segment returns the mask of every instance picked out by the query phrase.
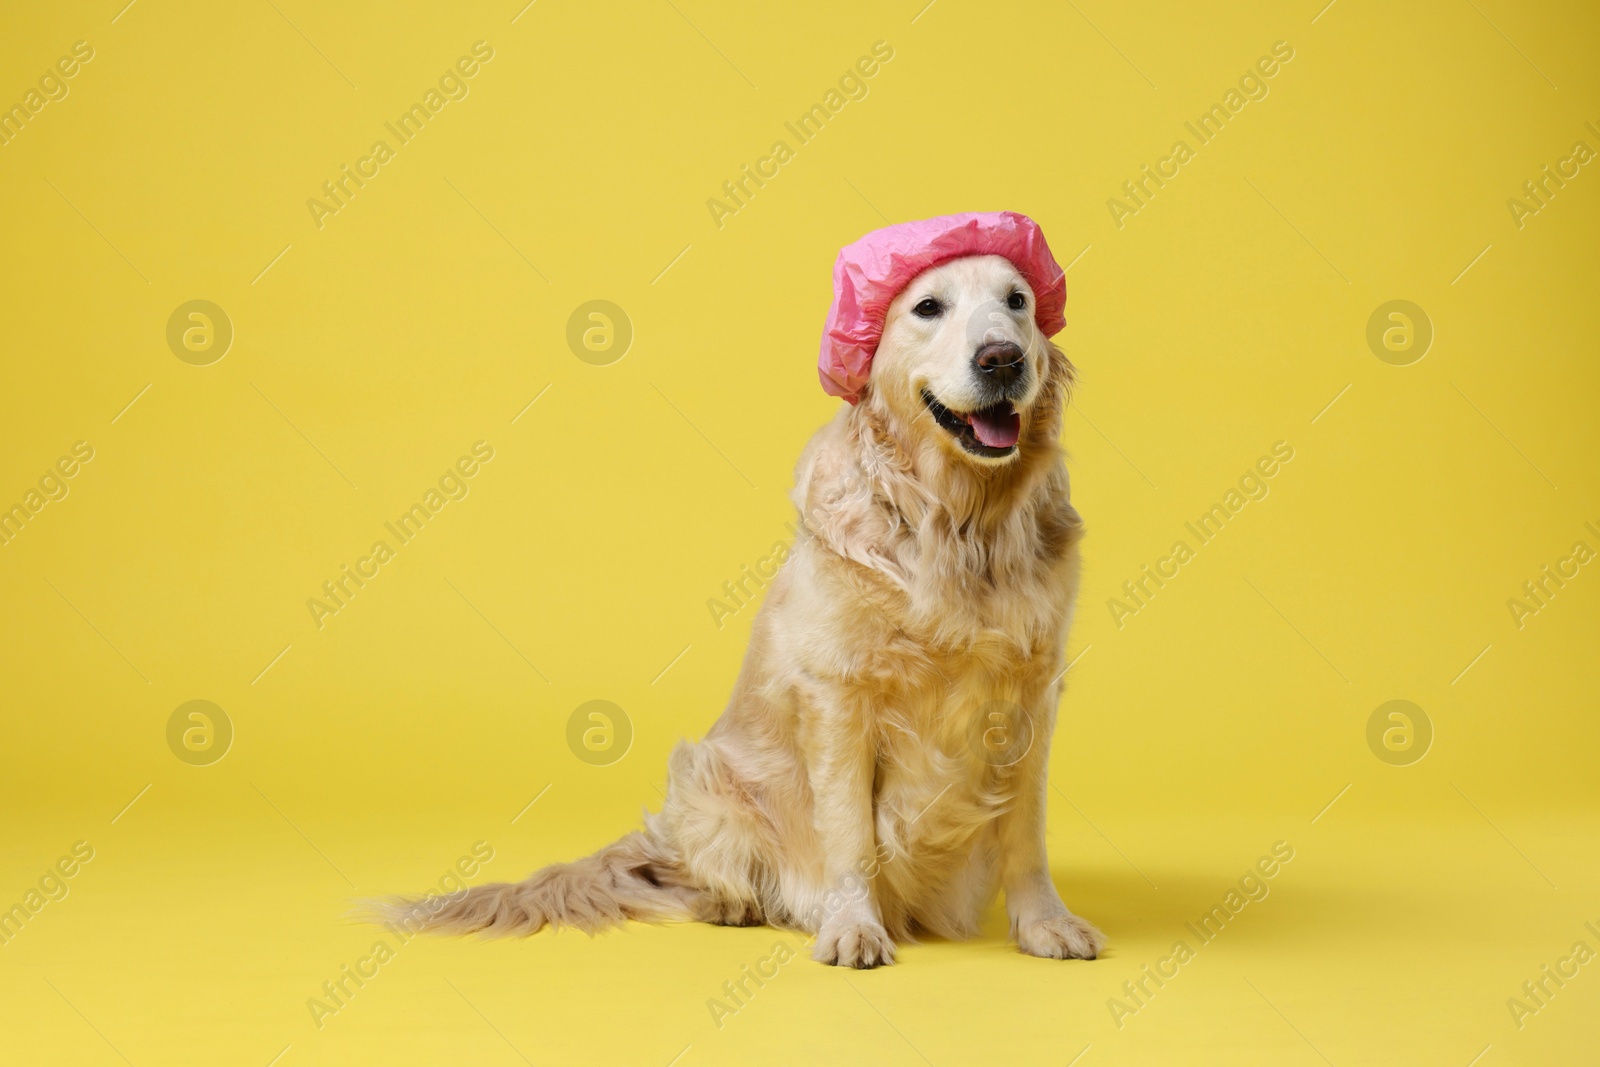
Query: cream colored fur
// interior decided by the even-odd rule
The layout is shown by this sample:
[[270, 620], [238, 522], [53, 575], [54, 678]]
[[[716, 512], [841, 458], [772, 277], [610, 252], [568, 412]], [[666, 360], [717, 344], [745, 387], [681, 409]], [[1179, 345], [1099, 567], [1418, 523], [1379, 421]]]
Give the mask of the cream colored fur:
[[[1051, 880], [1045, 846], [1046, 769], [1078, 576], [1081, 521], [1072, 506], [1059, 436], [1073, 369], [1033, 323], [1031, 290], [1008, 260], [991, 256], [959, 259], [924, 272], [893, 302], [865, 396], [818, 431], [799, 460], [794, 497], [804, 528], [758, 614], [744, 664], [727, 709], [700, 742], [680, 742], [670, 757], [666, 801], [644, 827], [588, 858], [544, 869], [520, 884], [483, 886], [424, 904], [391, 903], [385, 914], [414, 928], [523, 934], [563, 924], [591, 931], [626, 919], [775, 925], [815, 935], [815, 959], [864, 968], [893, 962], [896, 945], [922, 932], [955, 940], [975, 935], [981, 909], [1003, 889], [1013, 939], [1029, 955], [1093, 959], [1103, 943], [1099, 932], [1067, 909]], [[973, 360], [974, 338], [1015, 341], [1025, 352], [1027, 391], [1016, 399], [1023, 437], [1011, 457], [986, 460], [964, 451], [922, 404], [923, 388], [957, 412], [982, 405]], [[946, 304], [938, 320], [922, 319], [910, 310], [931, 294]], [[1028, 295], [1025, 313], [997, 311], [1013, 288]]]

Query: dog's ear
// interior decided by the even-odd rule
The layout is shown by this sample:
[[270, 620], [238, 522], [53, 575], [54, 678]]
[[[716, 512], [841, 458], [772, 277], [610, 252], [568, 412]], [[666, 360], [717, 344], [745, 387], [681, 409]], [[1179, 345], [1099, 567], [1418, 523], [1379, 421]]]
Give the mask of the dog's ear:
[[[811, 442], [798, 465], [793, 499], [800, 511], [802, 537], [811, 537], [837, 555], [866, 566], [902, 584], [907, 581], [900, 564], [888, 548], [898, 526], [904, 525], [879, 490], [878, 480], [863, 464], [880, 459], [873, 444], [865, 440], [854, 420], [842, 420]], [[852, 414], [865, 417], [858, 407]]]
[[809, 449], [798, 471], [794, 495], [805, 529], [839, 554], [849, 556], [848, 547], [864, 537], [871, 515], [871, 491], [858, 466], [836, 441], [816, 443]]
[[1046, 339], [1043, 343], [1045, 351], [1043, 370], [1043, 388], [1032, 419], [1032, 427], [1036, 430], [1042, 430], [1052, 437], [1058, 437], [1066, 409], [1070, 401], [1072, 390], [1077, 381], [1075, 368], [1060, 347]]
[[1070, 401], [1071, 391], [1077, 380], [1075, 368], [1062, 349], [1052, 341], [1046, 340], [1046, 384], [1053, 387], [1060, 395], [1063, 406]]

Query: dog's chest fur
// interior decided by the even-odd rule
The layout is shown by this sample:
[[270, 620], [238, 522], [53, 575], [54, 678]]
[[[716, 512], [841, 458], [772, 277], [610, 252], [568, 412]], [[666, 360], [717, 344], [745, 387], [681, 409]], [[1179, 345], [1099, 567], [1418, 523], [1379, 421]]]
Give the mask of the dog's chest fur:
[[[898, 676], [878, 675], [891, 686], [878, 724], [874, 811], [879, 842], [898, 861], [885, 864], [884, 875], [909, 895], [942, 883], [964, 862], [982, 831], [1009, 802], [1015, 787], [1015, 766], [1033, 745], [1046, 746], [1053, 723], [1054, 687], [1077, 580], [1079, 520], [1066, 500], [1045, 496], [1033, 508], [979, 537], [931, 523], [916, 531], [904, 526], [883, 542], [891, 571], [903, 577], [902, 588], [877, 587], [884, 610], [883, 656], [896, 665]], [[908, 661], [924, 668], [908, 673]]]

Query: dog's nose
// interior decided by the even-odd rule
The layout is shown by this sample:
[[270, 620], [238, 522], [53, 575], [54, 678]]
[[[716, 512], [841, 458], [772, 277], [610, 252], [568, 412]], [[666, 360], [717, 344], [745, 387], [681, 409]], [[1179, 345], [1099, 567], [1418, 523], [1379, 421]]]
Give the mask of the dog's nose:
[[1021, 376], [1024, 369], [1024, 352], [1015, 342], [988, 342], [980, 346], [975, 353], [974, 362], [981, 377], [1002, 386], [1010, 384]]

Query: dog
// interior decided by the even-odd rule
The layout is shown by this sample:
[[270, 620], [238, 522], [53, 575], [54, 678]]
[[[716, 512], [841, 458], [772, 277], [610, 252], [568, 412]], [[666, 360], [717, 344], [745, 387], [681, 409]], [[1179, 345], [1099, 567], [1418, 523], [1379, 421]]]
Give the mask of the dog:
[[813, 958], [825, 964], [867, 969], [895, 962], [896, 947], [923, 935], [965, 940], [977, 934], [980, 913], [1003, 889], [1012, 937], [1024, 954], [1055, 959], [1094, 959], [1104, 944], [1099, 930], [1069, 910], [1052, 882], [1046, 854], [1047, 763], [1079, 573], [1080, 518], [1072, 505], [1059, 437], [1074, 370], [1034, 319], [1035, 290], [1010, 259], [991, 254], [956, 257], [919, 272], [889, 304], [864, 394], [816, 433], [800, 457], [793, 494], [803, 530], [766, 593], [731, 700], [701, 741], [679, 743], [671, 754], [665, 802], [637, 831], [583, 859], [542, 869], [520, 883], [480, 885], [447, 897], [383, 904], [380, 916], [410, 929], [526, 935], [551, 926], [593, 931], [628, 920], [776, 926], [814, 936]]

